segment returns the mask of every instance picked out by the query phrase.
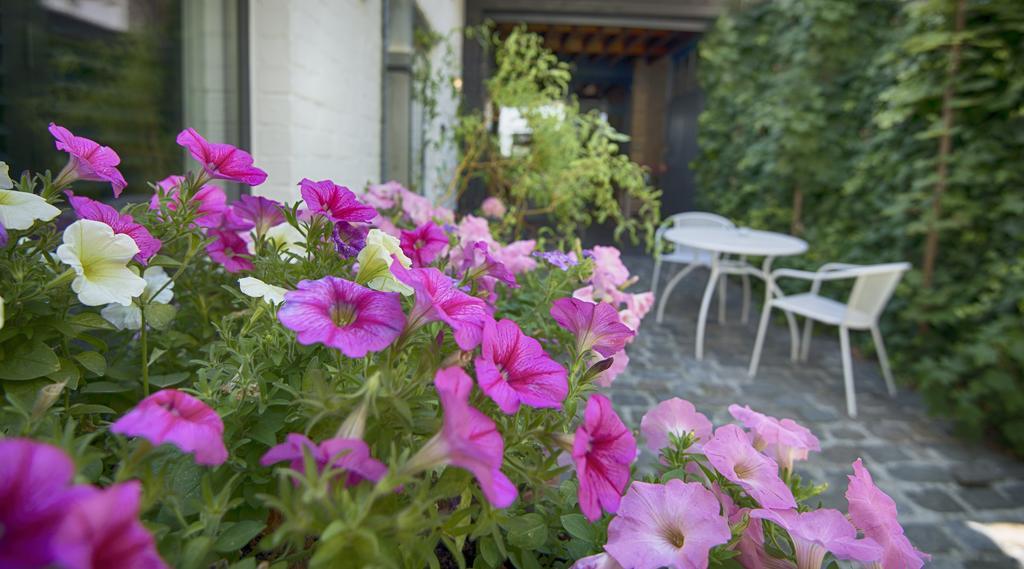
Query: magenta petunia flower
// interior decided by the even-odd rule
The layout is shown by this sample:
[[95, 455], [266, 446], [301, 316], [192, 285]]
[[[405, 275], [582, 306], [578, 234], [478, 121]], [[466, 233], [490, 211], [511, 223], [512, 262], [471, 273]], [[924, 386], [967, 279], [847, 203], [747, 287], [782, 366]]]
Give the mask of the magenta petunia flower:
[[767, 520], [775, 523], [787, 531], [794, 543], [797, 568], [820, 568], [827, 553], [831, 552], [837, 559], [857, 561], [866, 564], [876, 561], [881, 557], [882, 549], [872, 538], [857, 539], [857, 531], [841, 512], [833, 509], [822, 509], [799, 513], [795, 510], [776, 510], [758, 509], [750, 512], [752, 518]]
[[677, 479], [673, 479], [664, 484], [633, 482], [621, 503], [617, 516], [613, 518], [608, 528], [608, 541], [605, 548], [623, 567], [642, 568], [669, 567], [675, 569], [707, 569], [710, 549], [729, 541], [731, 534], [728, 522], [719, 512], [719, 504], [714, 495], [699, 483], [685, 483]]
[[[195, 224], [201, 227], [213, 228], [220, 227], [223, 222], [223, 218], [228, 209], [226, 195], [222, 189], [216, 186], [207, 184], [202, 186], [189, 200], [197, 203]], [[178, 175], [171, 175], [156, 183], [162, 188], [169, 199], [166, 207], [172, 211], [177, 210], [180, 191], [180, 185], [186, 178]], [[155, 210], [160, 208], [160, 196], [155, 192], [150, 201], [149, 209]]]
[[635, 439], [614, 411], [610, 400], [602, 395], [594, 393], [588, 401], [584, 415], [584, 422], [577, 430], [574, 437], [572, 455], [576, 468], [579, 486], [578, 493], [579, 505], [582, 512], [591, 522], [600, 518], [602, 509], [614, 514], [618, 509], [621, 496], [630, 479], [630, 466], [636, 456], [637, 447]]
[[352, 486], [364, 480], [378, 481], [387, 473], [387, 466], [371, 456], [369, 448], [363, 440], [350, 438], [332, 438], [323, 441], [318, 445], [302, 434], [292, 433], [286, 436], [286, 441], [269, 449], [260, 460], [261, 465], [265, 466], [284, 461], [290, 461], [290, 468], [299, 472], [304, 472], [304, 449], [308, 449], [320, 472], [329, 467], [346, 470], [345, 486]]
[[304, 178], [299, 183], [302, 197], [306, 204], [309, 211], [315, 214], [321, 214], [336, 222], [370, 222], [378, 215], [374, 208], [360, 202], [352, 191], [329, 180], [314, 181]]
[[710, 441], [704, 443], [703, 448], [705, 454], [712, 466], [728, 480], [738, 485], [764, 508], [785, 509], [796, 508], [796, 502], [789, 488], [779, 477], [777, 462], [755, 450], [744, 431], [738, 425], [724, 425], [716, 430]]
[[193, 158], [200, 162], [204, 171], [209, 178], [233, 181], [253, 186], [262, 184], [267, 178], [267, 172], [253, 166], [253, 157], [248, 153], [229, 144], [208, 142], [192, 128], [187, 128], [177, 135], [176, 141], [179, 145], [188, 149]]
[[155, 445], [172, 444], [184, 452], [194, 454], [198, 464], [217, 466], [227, 461], [228, 453], [223, 441], [224, 424], [218, 414], [201, 400], [189, 394], [173, 389], [164, 389], [145, 398], [130, 411], [115, 422], [110, 428], [111, 432], [126, 436], [142, 437]]
[[391, 270], [398, 280], [415, 290], [415, 304], [409, 316], [410, 327], [416, 327], [428, 322], [442, 321], [452, 328], [455, 341], [462, 350], [473, 350], [481, 341], [484, 323], [492, 319], [486, 303], [482, 299], [471, 296], [458, 289], [452, 279], [435, 268], [406, 269], [399, 263], [392, 263]]
[[285, 222], [285, 217], [282, 211], [280, 202], [259, 196], [242, 195], [236, 203], [232, 206], [234, 213], [254, 227], [257, 235], [263, 235], [272, 227]]
[[519, 287], [514, 276], [507, 267], [489, 253], [488, 244], [480, 240], [462, 248], [462, 259], [461, 272], [467, 280], [474, 280], [482, 278], [490, 278], [504, 283], [508, 286], [514, 288]]
[[168, 567], [159, 556], [153, 537], [138, 519], [141, 497], [141, 483], [136, 480], [113, 485], [105, 490], [94, 490], [72, 504], [54, 538], [54, 547], [57, 565], [65, 569], [133, 568], [142, 569], [160, 569]]
[[71, 488], [75, 468], [72, 460], [60, 449], [51, 445], [25, 439], [0, 439], [0, 503], [0, 567], [33, 569], [49, 566], [54, 560], [52, 541], [73, 499], [81, 494], [82, 488]]
[[563, 298], [555, 301], [550, 310], [550, 314], [561, 327], [573, 333], [577, 340], [576, 346], [577, 354], [592, 349], [605, 357], [609, 357], [625, 348], [626, 343], [636, 334], [620, 322], [618, 312], [608, 303], [593, 303], [573, 298]]
[[483, 324], [483, 331], [481, 355], [475, 359], [475, 370], [481, 390], [493, 400], [504, 413], [514, 414], [522, 404], [538, 408], [561, 408], [569, 389], [566, 370], [546, 354], [538, 341], [524, 334], [517, 324], [511, 320], [505, 319], [498, 322], [491, 320]]
[[54, 136], [56, 148], [69, 154], [70, 160], [58, 176], [56, 185], [61, 186], [72, 183], [77, 180], [110, 182], [115, 197], [119, 197], [127, 183], [117, 168], [120, 162], [118, 154], [111, 148], [103, 146], [87, 138], [75, 136], [68, 129], [50, 122], [49, 132]]
[[317, 280], [305, 280], [298, 282], [297, 290], [286, 292], [284, 305], [278, 310], [278, 318], [285, 327], [297, 332], [297, 341], [304, 345], [319, 343], [340, 350], [350, 358], [361, 358], [369, 352], [379, 352], [388, 347], [401, 333], [406, 321], [398, 294], [375, 291], [347, 280], [331, 276], [326, 276]]
[[518, 493], [517, 488], [500, 470], [503, 460], [504, 443], [494, 421], [468, 404], [473, 380], [459, 367], [450, 367], [437, 371], [435, 382], [444, 414], [442, 429], [406, 464], [409, 470], [416, 472], [448, 464], [470, 471], [476, 478], [487, 500], [495, 507], [506, 508], [514, 502]]
[[208, 233], [216, 239], [206, 247], [207, 252], [211, 259], [221, 264], [227, 272], [234, 273], [253, 269], [253, 265], [247, 242], [234, 231], [212, 230]]
[[807, 460], [810, 451], [820, 451], [820, 442], [809, 430], [790, 419], [779, 420], [752, 410], [747, 406], [741, 407], [735, 404], [728, 407], [731, 415], [752, 432], [754, 447], [773, 457], [782, 468], [792, 472], [794, 460]]
[[481, 211], [486, 216], [495, 219], [500, 219], [507, 213], [507, 209], [504, 203], [498, 197], [490, 196], [484, 200], [481, 206]]
[[139, 263], [146, 265], [149, 259], [161, 249], [162, 242], [151, 234], [145, 226], [135, 222], [131, 215], [121, 214], [111, 206], [82, 196], [76, 196], [68, 189], [66, 194], [72, 207], [79, 218], [102, 222], [111, 227], [115, 234], [126, 234], [134, 240], [140, 251], [134, 257]]
[[443, 230], [431, 221], [430, 221], [411, 231], [402, 230], [400, 240], [402, 250], [412, 261], [414, 267], [425, 267], [435, 260], [448, 245], [449, 241], [447, 236]]
[[881, 545], [883, 549], [879, 562], [868, 566], [877, 569], [920, 569], [931, 557], [919, 551], [911, 544], [898, 520], [896, 503], [889, 496], [875, 485], [871, 476], [859, 458], [853, 464], [854, 475], [848, 476], [849, 484], [846, 495], [849, 505], [849, 516], [854, 525], [863, 532], [865, 536], [873, 539]]
[[706, 416], [698, 412], [693, 404], [688, 401], [678, 398], [672, 398], [659, 403], [644, 415], [641, 421], [641, 430], [646, 440], [647, 447], [656, 454], [669, 445], [671, 435], [682, 437], [691, 432], [696, 441], [690, 448], [697, 452], [701, 452], [701, 445], [712, 438], [713, 425]]

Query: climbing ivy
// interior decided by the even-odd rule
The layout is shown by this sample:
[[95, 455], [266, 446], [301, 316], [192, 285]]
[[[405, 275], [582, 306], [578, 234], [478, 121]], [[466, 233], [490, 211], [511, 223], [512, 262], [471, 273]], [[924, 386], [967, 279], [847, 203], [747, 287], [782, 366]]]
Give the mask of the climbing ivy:
[[700, 120], [700, 158], [694, 163], [705, 206], [753, 226], [803, 233], [812, 250], [796, 263], [811, 267], [827, 260], [870, 263], [909, 259], [915, 267], [901, 285], [886, 317], [887, 337], [901, 376], [915, 384], [937, 412], [952, 415], [967, 434], [995, 434], [1019, 452], [1024, 452], [1024, 62], [1024, 5], [1018, 0], [952, 0], [876, 1], [805, 0], [745, 3], [723, 14], [701, 46], [701, 77], [708, 101]]

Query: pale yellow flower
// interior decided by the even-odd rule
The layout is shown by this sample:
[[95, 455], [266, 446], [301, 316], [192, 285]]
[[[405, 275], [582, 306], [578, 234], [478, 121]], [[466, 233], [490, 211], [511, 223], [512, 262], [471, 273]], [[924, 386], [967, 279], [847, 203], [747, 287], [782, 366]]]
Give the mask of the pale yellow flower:
[[407, 296], [414, 293], [413, 289], [407, 285], [397, 280], [390, 268], [395, 259], [405, 268], [411, 267], [412, 262], [402, 251], [398, 239], [378, 229], [371, 229], [367, 235], [365, 247], [358, 254], [359, 271], [355, 279], [357, 283], [362, 284], [372, 289], [387, 292], [397, 292]]
[[77, 275], [72, 282], [72, 290], [77, 293], [80, 303], [90, 306], [98, 306], [113, 303], [130, 306], [133, 298], [142, 294], [146, 287], [146, 281], [127, 266], [129, 261], [138, 253], [139, 248], [130, 236], [116, 233], [105, 223], [89, 220], [79, 220], [72, 224], [63, 233], [63, 243], [57, 250], [57, 255], [62, 262], [70, 266]]
[[47, 202], [41, 197], [35, 194], [7, 189], [0, 189], [0, 222], [7, 230], [22, 230], [30, 228], [36, 220], [49, 221], [60, 214], [60, 210]]

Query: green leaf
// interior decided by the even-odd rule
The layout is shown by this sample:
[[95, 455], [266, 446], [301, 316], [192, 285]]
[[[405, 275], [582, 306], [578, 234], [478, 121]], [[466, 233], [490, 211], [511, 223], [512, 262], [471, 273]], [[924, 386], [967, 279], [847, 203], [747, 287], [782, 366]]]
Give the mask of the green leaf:
[[111, 330], [115, 328], [99, 314], [94, 312], [84, 312], [68, 317], [68, 322], [76, 335], [87, 330]]
[[544, 517], [536, 513], [530, 513], [510, 519], [505, 525], [508, 535], [508, 540], [510, 544], [526, 550], [536, 549], [544, 544], [547, 539], [547, 528]]
[[592, 543], [596, 541], [596, 533], [593, 526], [589, 523], [583, 515], [574, 513], [561, 516], [561, 521], [562, 525], [570, 535], [577, 539]]
[[127, 392], [133, 390], [134, 386], [129, 384], [106, 381], [97, 381], [88, 384], [80, 391], [84, 393], [118, 393]]
[[97, 352], [91, 351], [89, 352], [83, 352], [73, 356], [82, 366], [93, 373], [98, 376], [104, 376], [106, 369], [106, 361], [103, 355]]
[[146, 319], [146, 324], [150, 327], [156, 330], [163, 330], [170, 326], [177, 311], [175, 307], [169, 304], [149, 304], [144, 307]]
[[226, 553], [237, 551], [247, 544], [263, 530], [266, 524], [262, 521], [248, 520], [244, 520], [233, 524], [220, 534], [214, 547], [217, 552]]
[[157, 254], [149, 260], [149, 266], [177, 267], [181, 266], [181, 262], [178, 261], [168, 256], [161, 254]]
[[54, 350], [40, 341], [36, 340], [27, 342], [9, 352], [0, 362], [0, 379], [13, 380], [30, 380], [58, 372], [61, 368], [61, 364]]
[[68, 358], [59, 358], [60, 368], [57, 372], [49, 374], [46, 376], [55, 382], [66, 382], [67, 388], [72, 390], [77, 389], [79, 380], [81, 377], [81, 371], [74, 361]]
[[149, 378], [150, 384], [157, 387], [164, 388], [176, 385], [183, 382], [190, 377], [190, 373], [186, 372], [177, 372], [174, 373], [154, 375]]
[[74, 416], [89, 414], [117, 414], [115, 410], [103, 405], [95, 404], [75, 404], [70, 407], [70, 413]]

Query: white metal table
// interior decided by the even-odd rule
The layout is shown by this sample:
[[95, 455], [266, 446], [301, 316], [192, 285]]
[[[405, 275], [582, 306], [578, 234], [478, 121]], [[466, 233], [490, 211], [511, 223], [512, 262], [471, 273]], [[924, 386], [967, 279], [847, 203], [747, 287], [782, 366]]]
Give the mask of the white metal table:
[[[771, 265], [776, 257], [798, 255], [807, 251], [808, 245], [804, 240], [780, 233], [742, 228], [692, 227], [670, 228], [664, 235], [664, 239], [677, 244], [707, 251], [711, 254], [710, 275], [702, 299], [698, 318], [695, 350], [697, 359], [702, 361], [704, 349], [704, 332], [709, 308], [718, 279], [727, 274], [749, 274], [760, 278], [766, 282], [766, 302], [771, 299], [771, 295], [779, 292], [771, 278]], [[741, 261], [723, 261], [722, 255], [733, 255], [763, 257], [760, 269]], [[791, 357], [795, 360], [797, 356], [798, 336], [795, 319], [792, 314], [785, 312], [793, 339]], [[666, 285], [665, 292], [671, 290], [681, 276], [677, 275]]]

